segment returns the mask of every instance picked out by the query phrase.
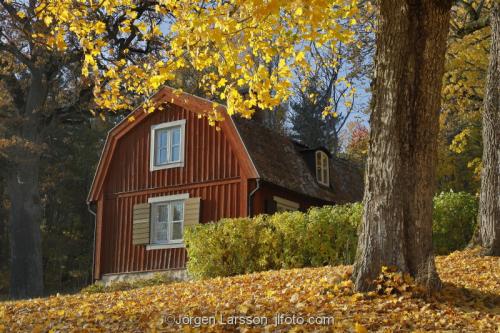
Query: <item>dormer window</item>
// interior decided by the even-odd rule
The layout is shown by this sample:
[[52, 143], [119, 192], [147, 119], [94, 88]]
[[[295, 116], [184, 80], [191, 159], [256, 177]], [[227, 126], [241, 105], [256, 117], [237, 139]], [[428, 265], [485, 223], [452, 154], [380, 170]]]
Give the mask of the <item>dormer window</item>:
[[316, 151], [316, 176], [318, 183], [325, 186], [329, 186], [329, 161], [328, 156], [325, 152], [321, 151]]
[[151, 143], [150, 170], [152, 171], [169, 168], [178, 167], [182, 167], [184, 164], [184, 144], [185, 120], [180, 120], [151, 126]]

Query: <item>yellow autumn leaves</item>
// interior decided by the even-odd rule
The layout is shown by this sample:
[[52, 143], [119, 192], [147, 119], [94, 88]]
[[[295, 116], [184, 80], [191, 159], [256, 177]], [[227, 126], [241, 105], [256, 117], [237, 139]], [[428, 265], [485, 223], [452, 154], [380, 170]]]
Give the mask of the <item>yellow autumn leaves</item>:
[[[353, 42], [353, 34], [348, 28], [349, 24], [354, 24], [358, 9], [354, 0], [243, 0], [194, 2], [186, 0], [163, 0], [150, 5], [130, 0], [78, 1], [68, 0], [44, 1], [36, 8], [34, 20], [43, 21], [47, 28], [46, 32], [37, 37], [41, 43], [50, 40], [49, 46], [63, 52], [70, 37], [75, 35], [85, 54], [82, 71], [83, 76], [93, 81], [96, 87], [94, 93], [97, 107], [115, 110], [129, 109], [133, 100], [125, 95], [149, 97], [165, 82], [174, 79], [176, 72], [188, 66], [200, 73], [200, 87], [209, 98], [226, 102], [229, 113], [239, 113], [249, 118], [255, 108], [271, 109], [289, 99], [294, 71], [307, 69], [310, 65], [306, 55], [312, 46], [319, 47], [326, 45], [334, 50], [339, 43]], [[147, 49], [148, 45], [155, 45], [155, 52], [148, 52], [139, 59], [130, 55], [135, 51]], [[121, 39], [122, 45], [114, 44], [109, 37], [113, 34], [114, 40]], [[26, 17], [27, 13], [21, 10], [19, 16]], [[124, 46], [125, 39], [131, 42]]]
[[[498, 302], [500, 287], [500, 263], [497, 257], [479, 257], [476, 250], [469, 250], [438, 258], [436, 262], [439, 273], [445, 283], [444, 289], [431, 297], [419, 293], [419, 289], [409, 278], [385, 270], [377, 283], [381, 287], [371, 293], [354, 293], [349, 278], [351, 268], [347, 266], [283, 270], [189, 282], [174, 283], [125, 291], [52, 297], [27, 301], [7, 302], [0, 303], [0, 331], [13, 332], [91, 332], [114, 331], [127, 332], [148, 331], [177, 332], [181, 331], [224, 332], [231, 331], [258, 332], [269, 331], [318, 332], [417, 331], [421, 332], [436, 331], [497, 332], [500, 321], [500, 306]], [[167, 322], [166, 317], [230, 316], [242, 314], [248, 316], [274, 318], [277, 314], [292, 315], [304, 317], [333, 317], [334, 321], [328, 325], [314, 324], [294, 325], [283, 323], [276, 327], [270, 319], [268, 326], [250, 325], [226, 325], [219, 323], [194, 327]]]
[[[185, 45], [190, 50], [188, 55], [197, 70], [202, 71], [212, 66], [216, 66], [216, 71], [204, 76], [203, 81], [210, 95], [227, 101], [229, 114], [237, 112], [250, 117], [253, 108], [271, 109], [277, 106], [289, 97], [292, 75], [295, 69], [303, 69], [307, 67], [306, 54], [310, 43], [324, 44], [328, 42], [335, 46], [338, 41], [349, 41], [353, 35], [341, 26], [341, 20], [357, 13], [354, 4], [344, 1], [267, 1], [232, 1], [231, 3], [203, 10], [201, 15], [183, 15], [172, 25], [172, 31], [179, 33], [175, 41], [177, 46]], [[248, 94], [243, 95], [239, 92], [238, 87], [247, 87]], [[189, 3], [177, 10], [184, 12], [189, 11]], [[222, 79], [226, 80], [224, 85], [216, 84]], [[273, 60], [277, 60], [277, 65], [270, 64]]]

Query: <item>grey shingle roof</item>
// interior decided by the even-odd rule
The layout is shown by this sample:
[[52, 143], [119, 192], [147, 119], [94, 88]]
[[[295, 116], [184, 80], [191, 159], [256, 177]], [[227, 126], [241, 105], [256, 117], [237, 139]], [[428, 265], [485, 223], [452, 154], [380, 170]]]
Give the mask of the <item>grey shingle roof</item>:
[[331, 159], [330, 168], [330, 188], [319, 185], [301, 153], [301, 147], [288, 138], [267, 128], [254, 120], [249, 120], [234, 116], [233, 120], [261, 179], [292, 191], [323, 200], [338, 203], [357, 201], [362, 200], [363, 184], [361, 171], [346, 160]]

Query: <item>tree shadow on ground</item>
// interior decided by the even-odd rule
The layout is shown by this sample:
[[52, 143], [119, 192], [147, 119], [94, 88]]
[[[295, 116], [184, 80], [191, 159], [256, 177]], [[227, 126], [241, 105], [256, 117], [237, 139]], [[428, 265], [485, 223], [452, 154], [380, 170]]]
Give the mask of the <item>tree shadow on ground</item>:
[[434, 301], [442, 302], [466, 312], [471, 312], [478, 311], [482, 313], [487, 313], [496, 315], [500, 314], [500, 295], [475, 289], [465, 287], [446, 282], [443, 286], [441, 290], [433, 295]]

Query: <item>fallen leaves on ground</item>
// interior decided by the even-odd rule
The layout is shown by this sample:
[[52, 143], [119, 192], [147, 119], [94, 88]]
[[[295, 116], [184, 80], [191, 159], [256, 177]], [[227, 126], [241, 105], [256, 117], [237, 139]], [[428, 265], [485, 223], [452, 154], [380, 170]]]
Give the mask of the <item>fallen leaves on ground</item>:
[[[403, 331], [500, 332], [500, 259], [493, 257], [479, 257], [476, 250], [468, 250], [437, 258], [437, 266], [445, 287], [441, 292], [431, 296], [423, 296], [415, 292], [418, 288], [407, 276], [388, 271], [381, 275], [379, 289], [369, 293], [355, 293], [348, 278], [352, 267], [346, 266], [283, 270], [192, 282], [184, 282], [117, 292], [60, 296], [24, 301], [0, 303], [0, 331], [15, 332], [64, 332], [68, 331], [87, 332], [106, 332], [110, 331], [131, 332], [151, 331], [156, 332], [200, 331], [285, 332], [334, 331], [361, 332], [380, 331], [384, 332]], [[176, 324], [172, 321], [190, 322], [190, 325]], [[307, 321], [302, 325], [297, 325], [302, 320]], [[315, 321], [309, 325], [308, 320]]]

